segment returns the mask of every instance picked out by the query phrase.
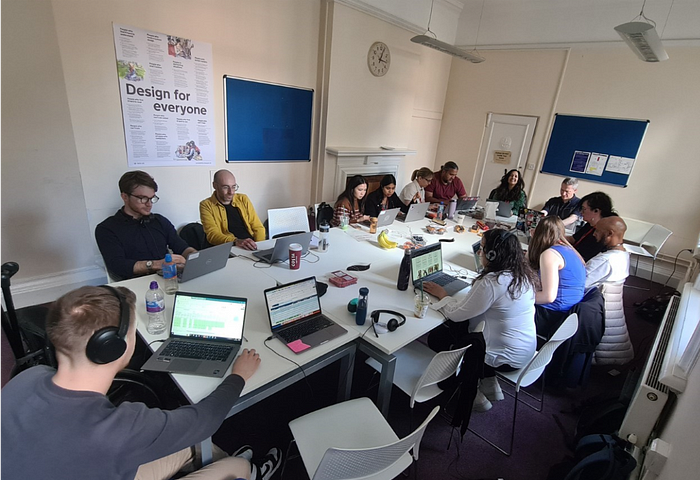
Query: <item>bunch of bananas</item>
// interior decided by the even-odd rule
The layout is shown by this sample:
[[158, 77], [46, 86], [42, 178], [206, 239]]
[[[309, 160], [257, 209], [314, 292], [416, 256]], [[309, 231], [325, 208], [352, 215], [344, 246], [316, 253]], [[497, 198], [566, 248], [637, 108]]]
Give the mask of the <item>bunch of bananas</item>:
[[385, 229], [378, 235], [377, 240], [379, 244], [382, 248], [389, 249], [391, 249], [397, 247], [397, 242], [389, 240], [388, 235], [388, 230]]

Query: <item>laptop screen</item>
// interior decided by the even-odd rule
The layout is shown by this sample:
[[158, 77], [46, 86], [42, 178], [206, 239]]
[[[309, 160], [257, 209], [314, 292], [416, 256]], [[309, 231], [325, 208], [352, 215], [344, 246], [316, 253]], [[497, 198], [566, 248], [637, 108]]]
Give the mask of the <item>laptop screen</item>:
[[274, 288], [265, 291], [266, 300], [272, 332], [289, 323], [321, 313], [321, 309], [319, 299], [316, 288], [316, 281], [314, 276], [300, 281]]
[[412, 278], [414, 282], [424, 277], [437, 272], [441, 272], [443, 268], [442, 256], [440, 243], [436, 243], [413, 251], [411, 255], [411, 268]]
[[211, 340], [242, 341], [247, 300], [243, 298], [228, 297], [212, 295], [177, 292], [174, 300], [171, 333], [174, 336]]

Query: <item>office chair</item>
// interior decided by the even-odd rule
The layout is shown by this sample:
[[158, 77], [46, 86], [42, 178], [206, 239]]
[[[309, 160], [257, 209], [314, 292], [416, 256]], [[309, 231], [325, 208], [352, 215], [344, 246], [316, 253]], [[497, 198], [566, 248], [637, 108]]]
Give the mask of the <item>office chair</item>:
[[[633, 255], [636, 255], [635, 272], [635, 277], [638, 269], [638, 262], [640, 257], [652, 258], [652, 268], [650, 278], [650, 286], [648, 290], [651, 290], [653, 286], [653, 277], [655, 262], [660, 250], [668, 238], [672, 235], [672, 231], [658, 224], [654, 224], [647, 234], [642, 239], [639, 246], [622, 244], [626, 251]], [[625, 285], [634, 288], [640, 288], [627, 285]]]
[[[468, 430], [508, 457], [512, 454], [516, 424], [517, 407], [520, 400], [519, 395], [521, 389], [530, 386], [542, 377], [541, 395], [539, 399], [539, 408], [523, 401], [528, 406], [539, 412], [544, 408], [544, 371], [551, 360], [556, 349], [575, 334], [578, 329], [578, 315], [574, 313], [568, 317], [545, 344], [535, 354], [532, 360], [524, 368], [509, 372], [497, 372], [497, 376], [515, 387], [514, 403], [508, 451], [504, 449], [471, 428]], [[524, 393], [533, 398], [535, 397], [522, 390]]]
[[192, 222], [183, 226], [180, 230], [178, 234], [189, 246], [197, 250], [202, 250], [213, 246], [207, 241], [203, 226], [203, 225], [197, 222]]
[[310, 232], [308, 213], [306, 207], [300, 206], [274, 209], [268, 209], [268, 238], [273, 239], [278, 237], [295, 233], [303, 233]]
[[435, 407], [419, 427], [406, 437], [399, 439], [391, 427], [371, 400], [363, 397], [336, 404], [308, 414], [291, 421], [289, 426], [309, 476], [312, 480], [361, 479], [393, 479], [418, 460], [419, 446], [428, 423], [432, 420], [439, 411], [439, 407]]

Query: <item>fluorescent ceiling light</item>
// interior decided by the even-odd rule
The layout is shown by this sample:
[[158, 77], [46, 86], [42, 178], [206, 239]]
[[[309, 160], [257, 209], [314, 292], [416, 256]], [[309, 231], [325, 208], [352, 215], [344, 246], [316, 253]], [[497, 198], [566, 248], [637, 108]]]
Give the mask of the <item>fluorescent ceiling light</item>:
[[640, 59], [646, 62], [657, 62], [666, 60], [669, 58], [656, 31], [655, 26], [649, 23], [643, 22], [629, 22], [613, 27], [621, 37]]
[[418, 35], [411, 38], [411, 41], [437, 50], [441, 52], [467, 60], [473, 63], [480, 63], [484, 61], [484, 58], [474, 53], [467, 52], [447, 43], [440, 41], [435, 38], [425, 35]]

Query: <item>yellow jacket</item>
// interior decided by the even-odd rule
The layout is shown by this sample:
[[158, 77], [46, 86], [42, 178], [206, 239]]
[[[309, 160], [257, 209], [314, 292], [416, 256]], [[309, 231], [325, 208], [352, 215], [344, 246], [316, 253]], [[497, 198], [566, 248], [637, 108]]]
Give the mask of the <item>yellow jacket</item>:
[[[218, 200], [214, 193], [212, 196], [200, 202], [200, 217], [208, 242], [213, 245], [217, 245], [236, 240], [236, 238], [228, 229], [228, 222], [225, 208]], [[266, 234], [265, 229], [255, 211], [253, 206], [248, 197], [244, 194], [236, 193], [233, 198], [232, 205], [239, 209], [240, 215], [252, 237], [256, 242], [265, 240]]]

